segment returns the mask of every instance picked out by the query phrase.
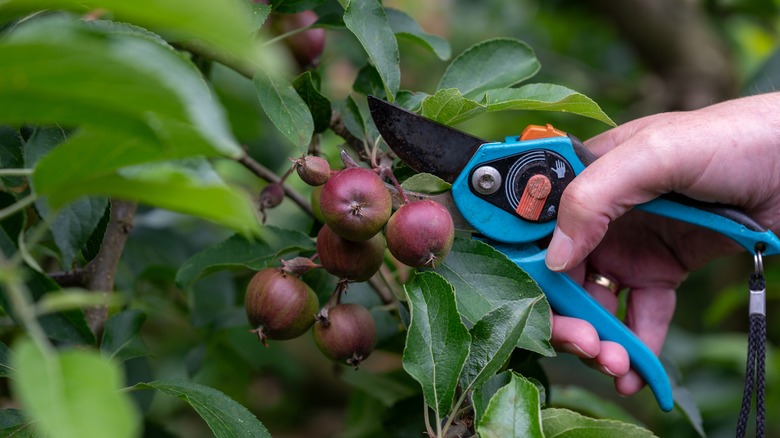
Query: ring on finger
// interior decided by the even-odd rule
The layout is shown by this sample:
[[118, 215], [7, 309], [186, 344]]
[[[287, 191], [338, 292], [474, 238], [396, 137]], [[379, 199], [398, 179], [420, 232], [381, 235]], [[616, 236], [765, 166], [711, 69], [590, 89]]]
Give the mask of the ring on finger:
[[586, 278], [586, 280], [593, 283], [603, 287], [607, 289], [613, 293], [617, 293], [618, 289], [618, 285], [616, 282], [605, 276], [597, 273], [589, 273]]

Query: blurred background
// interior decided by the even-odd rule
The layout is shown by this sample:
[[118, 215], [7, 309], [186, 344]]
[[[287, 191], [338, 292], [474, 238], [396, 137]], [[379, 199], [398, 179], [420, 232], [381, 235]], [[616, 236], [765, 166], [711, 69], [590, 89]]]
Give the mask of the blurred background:
[[[617, 124], [657, 112], [693, 109], [738, 96], [770, 91], [780, 80], [780, 0], [729, 0], [689, 1], [660, 0], [512, 1], [486, 0], [392, 0], [383, 3], [413, 15], [427, 32], [449, 39], [455, 56], [477, 42], [496, 37], [519, 38], [533, 47], [543, 67], [529, 82], [558, 83], [591, 97]], [[407, 411], [395, 410], [400, 422], [374, 417], [372, 407], [381, 402], [364, 394], [350, 369], [338, 369], [321, 357], [309, 336], [263, 349], [247, 331], [241, 303], [250, 272], [218, 273], [200, 280], [190, 292], [177, 289], [173, 281], [176, 269], [193, 253], [226, 237], [225, 231], [168, 212], [142, 210], [124, 256], [118, 287], [136, 291], [134, 299], [149, 314], [144, 337], [152, 350], [165, 354], [132, 360], [130, 380], [189, 375], [196, 381], [216, 387], [251, 409], [276, 437], [374, 437], [379, 423], [387, 436], [420, 437], [420, 428], [405, 430], [400, 425], [420, 416], [420, 402], [412, 398]], [[689, 392], [701, 411], [703, 429], [709, 437], [733, 437], [741, 400], [747, 342], [747, 279], [754, 266], [752, 258], [744, 254], [719, 261], [692, 275], [678, 291], [678, 308], [663, 358], [670, 371]], [[628, 399], [616, 397], [610, 380], [565, 355], [541, 361], [550, 381], [549, 403], [645, 425], [662, 437], [698, 436], [696, 430], [680, 411], [661, 414], [648, 390]], [[252, 84], [229, 70], [214, 65], [210, 73], [236, 132], [254, 156], [281, 175], [290, 165], [278, 148], [285, 144], [256, 106]], [[538, 112], [506, 112], [485, 114], [458, 127], [489, 140], [519, 133], [528, 123], [550, 123], [584, 140], [608, 128], [599, 122], [567, 114]], [[768, 305], [767, 395], [768, 437], [780, 434], [780, 391], [780, 323], [780, 263], [770, 258], [767, 263]], [[334, 100], [346, 97], [361, 66], [351, 62], [350, 53], [360, 53], [361, 47], [347, 32], [329, 30], [319, 65], [324, 95]], [[146, 436], [211, 436], [197, 415], [177, 400], [142, 392], [135, 394], [153, 416], [146, 426]], [[448, 63], [409, 43], [400, 40], [402, 88], [432, 93]], [[268, 223], [303, 229], [309, 220], [287, 201], [269, 213]], [[398, 370], [400, 355], [378, 351], [364, 365], [370, 371]], [[253, 176], [227, 161], [222, 170], [255, 191], [262, 187]], [[373, 293], [362, 293], [356, 284], [348, 296], [374, 307]], [[392, 321], [378, 321], [388, 327], [383, 345], [399, 346]], [[326, 134], [322, 148], [334, 151], [340, 140]], [[334, 1], [321, 6], [322, 12], [337, 5]]]

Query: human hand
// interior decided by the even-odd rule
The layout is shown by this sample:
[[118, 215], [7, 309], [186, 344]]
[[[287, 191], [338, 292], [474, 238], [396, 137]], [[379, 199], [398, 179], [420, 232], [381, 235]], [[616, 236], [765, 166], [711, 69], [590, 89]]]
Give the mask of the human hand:
[[[617, 309], [617, 296], [606, 288], [586, 280], [586, 272], [606, 276], [621, 287], [630, 289], [625, 323], [656, 354], [660, 353], [674, 310], [676, 289], [689, 272], [720, 256], [741, 250], [734, 242], [709, 230], [636, 211], [629, 212], [633, 206], [649, 201], [664, 193], [677, 192], [700, 201], [721, 203], [740, 208], [765, 227], [777, 230], [780, 226], [780, 114], [780, 93], [771, 93], [726, 102], [690, 112], [666, 113], [635, 120], [591, 139], [585, 144], [599, 159], [584, 170], [563, 192], [556, 228], [545, 259], [550, 270], [566, 271], [612, 313]], [[629, 368], [628, 354], [619, 344], [599, 340], [594, 328], [583, 320], [554, 315], [552, 344], [584, 359], [603, 372], [614, 377], [617, 391], [625, 396], [639, 391], [644, 384], [640, 376]]]

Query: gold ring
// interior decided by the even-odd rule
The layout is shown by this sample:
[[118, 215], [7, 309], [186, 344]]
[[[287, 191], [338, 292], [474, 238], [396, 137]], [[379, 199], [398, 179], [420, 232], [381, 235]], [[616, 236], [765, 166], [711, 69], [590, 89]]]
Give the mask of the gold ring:
[[587, 275], [587, 281], [588, 281], [606, 288], [611, 292], [615, 294], [618, 290], [618, 286], [616, 282], [605, 276], [597, 273], [591, 273]]

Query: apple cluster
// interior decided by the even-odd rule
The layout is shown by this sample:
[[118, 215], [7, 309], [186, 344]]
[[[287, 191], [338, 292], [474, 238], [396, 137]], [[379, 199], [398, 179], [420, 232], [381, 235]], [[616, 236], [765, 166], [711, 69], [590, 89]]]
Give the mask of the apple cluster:
[[340, 302], [341, 295], [349, 283], [368, 281], [383, 265], [386, 249], [400, 262], [412, 267], [436, 267], [450, 251], [454, 235], [453, 221], [447, 209], [431, 200], [407, 202], [393, 212], [392, 196], [377, 170], [360, 167], [350, 162], [344, 170], [332, 171], [327, 161], [322, 158], [309, 155], [295, 160], [295, 170], [305, 183], [319, 188], [319, 212], [324, 223], [317, 236], [317, 257], [322, 268], [340, 280], [329, 302], [318, 312], [318, 300], [311, 288], [299, 278], [302, 273], [316, 266], [312, 260], [301, 257], [285, 262], [281, 268], [266, 268], [255, 274], [247, 289], [245, 305], [249, 322], [264, 345], [267, 339], [284, 340], [300, 336], [312, 327], [316, 343], [324, 355], [334, 361], [357, 367], [373, 350], [376, 340], [376, 331], [372, 316], [366, 308], [356, 304]]

